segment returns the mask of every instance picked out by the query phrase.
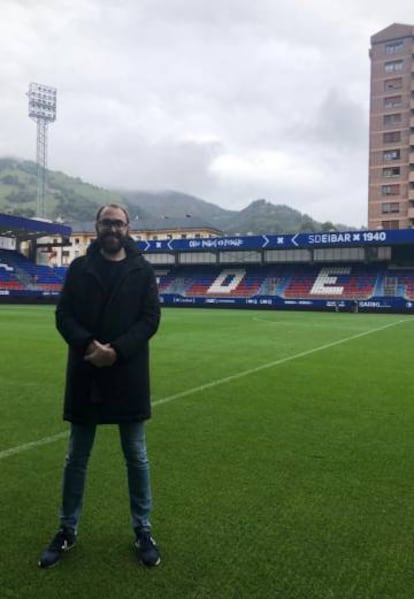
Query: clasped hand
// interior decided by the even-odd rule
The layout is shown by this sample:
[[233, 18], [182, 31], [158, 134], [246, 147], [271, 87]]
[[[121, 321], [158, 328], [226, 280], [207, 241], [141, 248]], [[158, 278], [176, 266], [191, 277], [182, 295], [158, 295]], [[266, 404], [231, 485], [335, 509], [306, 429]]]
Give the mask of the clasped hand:
[[84, 358], [84, 360], [99, 368], [112, 366], [115, 362], [117, 358], [116, 352], [109, 343], [103, 344], [96, 340], [93, 340], [88, 346]]

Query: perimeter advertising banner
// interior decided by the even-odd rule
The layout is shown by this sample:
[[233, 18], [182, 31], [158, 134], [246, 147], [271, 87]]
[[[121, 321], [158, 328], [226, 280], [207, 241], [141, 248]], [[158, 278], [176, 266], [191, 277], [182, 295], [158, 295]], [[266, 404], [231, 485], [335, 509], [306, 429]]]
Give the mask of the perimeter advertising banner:
[[155, 252], [223, 250], [227, 251], [293, 249], [332, 247], [359, 247], [363, 246], [408, 245], [414, 244], [414, 229], [405, 229], [403, 230], [370, 230], [320, 233], [297, 233], [293, 235], [282, 234], [278, 235], [267, 235], [236, 237], [223, 237], [191, 239], [154, 240], [137, 242], [140, 251]]
[[275, 296], [262, 296], [254, 298], [241, 298], [185, 297], [174, 294], [161, 294], [161, 303], [167, 306], [196, 307], [261, 308], [309, 310], [322, 310], [342, 312], [343, 311], [387, 312], [391, 311], [404, 312], [414, 312], [414, 303], [405, 299], [400, 297], [396, 298], [373, 297], [368, 300], [357, 300], [297, 299], [286, 299]]

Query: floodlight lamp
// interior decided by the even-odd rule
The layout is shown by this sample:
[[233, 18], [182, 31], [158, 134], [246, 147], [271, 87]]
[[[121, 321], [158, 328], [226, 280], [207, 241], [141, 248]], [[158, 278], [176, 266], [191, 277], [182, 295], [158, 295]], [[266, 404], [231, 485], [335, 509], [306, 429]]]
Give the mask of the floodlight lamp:
[[31, 83], [27, 95], [29, 99], [29, 116], [35, 120], [42, 120], [50, 122], [56, 120], [56, 100], [57, 92], [56, 88], [51, 87], [35, 83]]

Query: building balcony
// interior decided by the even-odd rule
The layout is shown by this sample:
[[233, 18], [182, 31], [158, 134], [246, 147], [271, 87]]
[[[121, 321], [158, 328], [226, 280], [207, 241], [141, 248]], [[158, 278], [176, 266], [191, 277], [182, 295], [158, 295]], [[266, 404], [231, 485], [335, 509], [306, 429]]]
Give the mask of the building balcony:
[[409, 207], [407, 213], [407, 218], [412, 219], [414, 219], [414, 207]]
[[409, 144], [412, 146], [414, 146], [414, 134], [410, 134], [409, 139]]
[[409, 182], [414, 183], [414, 171], [410, 171], [409, 173], [409, 177], [408, 178]]
[[414, 201], [414, 189], [409, 189], [408, 194], [408, 199]]
[[409, 161], [410, 165], [414, 165], [414, 152], [410, 152], [409, 155]]

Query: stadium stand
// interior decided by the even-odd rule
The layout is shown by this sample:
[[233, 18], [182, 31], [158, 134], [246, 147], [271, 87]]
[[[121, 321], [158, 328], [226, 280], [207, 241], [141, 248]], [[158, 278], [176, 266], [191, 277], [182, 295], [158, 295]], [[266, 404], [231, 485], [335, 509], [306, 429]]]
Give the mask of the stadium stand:
[[14, 267], [10, 265], [10, 263], [3, 260], [0, 255], [0, 289], [23, 289], [25, 288], [24, 284], [20, 282], [16, 275]]
[[[414, 269], [390, 270], [385, 266], [355, 265], [301, 265], [289, 266], [285, 265], [247, 266], [232, 268], [213, 266], [192, 267], [188, 266], [175, 267], [161, 275], [158, 274], [160, 293], [164, 295], [176, 294], [185, 297], [209, 297], [248, 298], [264, 296], [279, 296], [286, 299], [329, 299], [368, 300], [376, 295], [397, 297], [401, 297], [409, 300], [414, 299]], [[395, 281], [390, 294], [390, 280]]]
[[[210, 266], [181, 266], [168, 269], [156, 270], [161, 295], [207, 298], [211, 297], [248, 298], [264, 296], [279, 296], [286, 299], [331, 299], [368, 300], [374, 296], [391, 297], [402, 297], [408, 300], [414, 300], [414, 268], [393, 268], [382, 265], [302, 265], [283, 265], [244, 265], [231, 268], [218, 265]], [[66, 273], [67, 267], [52, 267], [34, 264], [24, 256], [15, 251], [0, 250], [0, 289], [18, 289], [59, 291]]]
[[[155, 268], [160, 294], [164, 305], [194, 304], [199, 305], [224, 304], [242, 307], [257, 306], [282, 308], [295, 306], [302, 309], [352, 309], [357, 301], [362, 309], [390, 309], [396, 306], [399, 310], [414, 309], [414, 267], [396, 267], [387, 263], [363, 264], [359, 263], [345, 264], [341, 263], [323, 264], [280, 264], [207, 265], [186, 265]], [[2, 299], [32, 295], [36, 302], [42, 296], [51, 299], [58, 294], [68, 267], [51, 267], [32, 263], [29, 259], [15, 251], [0, 249], [0, 295]]]
[[12, 250], [0, 250], [0, 289], [11, 289], [10, 283], [13, 283], [13, 288], [18, 289], [36, 290], [59, 291], [62, 284], [62, 277], [57, 274], [54, 269], [47, 266], [37, 265], [21, 254]]
[[[412, 251], [414, 244], [414, 227], [408, 229], [325, 231], [225, 237], [210, 234], [206, 236], [183, 233], [178, 237], [164, 236], [137, 240], [137, 246], [154, 266], [157, 276], [162, 304], [175, 306], [186, 305], [204, 306], [256, 307], [288, 309], [351, 310], [414, 312], [414, 262]], [[70, 226], [41, 219], [35, 219], [0, 213], [0, 302], [55, 302], [67, 271], [67, 266], [57, 266], [83, 253], [88, 244], [81, 244]], [[35, 264], [16, 249], [41, 261], [49, 260], [50, 266]]]

